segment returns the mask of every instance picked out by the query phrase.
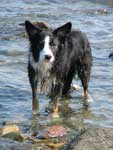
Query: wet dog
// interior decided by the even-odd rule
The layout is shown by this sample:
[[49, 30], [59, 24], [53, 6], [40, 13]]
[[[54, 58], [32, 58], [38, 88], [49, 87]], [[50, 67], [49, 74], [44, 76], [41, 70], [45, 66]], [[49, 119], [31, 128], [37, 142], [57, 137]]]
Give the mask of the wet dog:
[[25, 25], [26, 31], [28, 35], [30, 43], [29, 57], [28, 66], [28, 74], [30, 83], [32, 90], [32, 106], [33, 112], [36, 112], [38, 108], [37, 85], [37, 83], [41, 82], [41, 86], [42, 85], [46, 83], [47, 88], [49, 88], [49, 92], [53, 100], [54, 104], [53, 112], [56, 114], [58, 113], [58, 98], [63, 95], [67, 94], [71, 86], [72, 81], [75, 75], [77, 74], [81, 81], [84, 90], [84, 94], [85, 100], [87, 99], [88, 95], [88, 82], [89, 84], [91, 70], [92, 60], [91, 48], [88, 40], [86, 36], [83, 32], [77, 30], [71, 30], [72, 28], [72, 23], [70, 22], [67, 23], [62, 26], [55, 29], [44, 29], [37, 27], [30, 22], [29, 21], [25, 21]]

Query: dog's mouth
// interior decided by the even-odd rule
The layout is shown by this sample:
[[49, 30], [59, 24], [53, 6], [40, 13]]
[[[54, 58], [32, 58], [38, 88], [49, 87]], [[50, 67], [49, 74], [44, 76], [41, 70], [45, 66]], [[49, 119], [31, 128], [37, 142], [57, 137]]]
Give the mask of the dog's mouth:
[[51, 63], [51, 61], [47, 59], [46, 60], [45, 58], [44, 63]]
[[44, 62], [45, 65], [49, 65], [52, 66], [52, 65], [54, 62], [54, 60], [50, 59], [45, 59]]

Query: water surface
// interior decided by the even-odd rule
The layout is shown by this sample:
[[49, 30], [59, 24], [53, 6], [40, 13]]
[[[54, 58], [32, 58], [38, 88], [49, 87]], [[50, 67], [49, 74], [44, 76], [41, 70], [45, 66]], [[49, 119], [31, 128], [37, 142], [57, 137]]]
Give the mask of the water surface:
[[[43, 21], [47, 22], [49, 26], [54, 28], [59, 26], [69, 21], [73, 22], [73, 29], [79, 29], [86, 33], [88, 37], [91, 44], [93, 56], [93, 63], [91, 79], [89, 85], [89, 92], [93, 100], [90, 104], [89, 109], [85, 110], [83, 106], [83, 99], [82, 90], [72, 92], [72, 98], [68, 99], [64, 101], [60, 101], [61, 114], [61, 118], [57, 122], [58, 123], [66, 126], [72, 129], [76, 128], [85, 123], [95, 124], [100, 126], [109, 127], [113, 128], [113, 61], [108, 58], [109, 53], [113, 51], [113, 1], [91, 0], [87, 1], [73, 0], [64, 0], [60, 1], [56, 0], [18, 0], [5, 0], [0, 3], [0, 117], [0, 125], [5, 121], [17, 122], [23, 130], [27, 130], [27, 128], [41, 125], [47, 126], [55, 123], [56, 121], [51, 118], [45, 110], [50, 107], [49, 100], [46, 96], [39, 95], [40, 103], [40, 116], [34, 119], [31, 114], [31, 89], [28, 81], [27, 72], [27, 54], [29, 45], [27, 40], [24, 36], [24, 28], [18, 25], [26, 20], [37, 21]], [[81, 87], [81, 83], [77, 80], [77, 85], [78, 83]]]

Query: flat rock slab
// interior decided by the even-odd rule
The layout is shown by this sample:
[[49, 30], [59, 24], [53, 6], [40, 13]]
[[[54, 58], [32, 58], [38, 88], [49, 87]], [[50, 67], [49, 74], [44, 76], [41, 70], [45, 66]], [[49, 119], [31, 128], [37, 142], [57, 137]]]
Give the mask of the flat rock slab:
[[113, 129], [104, 128], [100, 127], [92, 126], [88, 128], [86, 132], [82, 135], [81, 134], [80, 140], [76, 143], [75, 141], [75, 146], [73, 143], [72, 149], [75, 150], [113, 150]]

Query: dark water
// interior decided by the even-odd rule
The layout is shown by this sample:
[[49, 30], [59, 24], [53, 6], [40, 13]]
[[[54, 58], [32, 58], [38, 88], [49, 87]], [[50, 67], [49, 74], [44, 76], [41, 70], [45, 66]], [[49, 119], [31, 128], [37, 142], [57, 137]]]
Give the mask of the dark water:
[[[113, 0], [103, 1], [105, 0], [98, 1], [90, 0], [92, 1], [69, 0], [64, 0], [60, 1], [56, 0], [13, 0], [3, 0], [0, 4], [0, 125], [5, 121], [13, 122], [17, 122], [23, 130], [36, 125], [47, 125], [54, 124], [55, 120], [51, 119], [51, 117], [45, 112], [45, 108], [49, 108], [49, 99], [45, 96], [39, 96], [40, 102], [40, 115], [37, 121], [31, 117], [31, 91], [27, 76], [27, 61], [28, 43], [27, 39], [23, 37], [23, 27], [19, 26], [19, 23], [23, 23], [25, 20], [38, 21], [43, 21], [47, 22], [49, 26], [54, 27], [54, 28], [63, 24], [68, 21], [71, 21], [73, 24], [73, 28], [82, 30], [86, 33], [90, 41], [92, 47], [93, 59], [92, 76], [89, 85], [89, 92], [94, 102], [91, 102], [88, 110], [84, 110], [83, 105], [83, 101], [82, 90], [74, 91], [72, 94], [72, 98], [64, 101], [60, 101], [61, 113], [61, 118], [57, 122], [71, 128], [79, 127], [85, 123], [95, 124], [100, 125], [105, 127], [109, 127], [113, 128], [113, 61], [108, 58], [109, 53], [113, 51]], [[76, 82], [81, 86], [79, 81]], [[36, 123], [32, 124], [33, 120]]]

